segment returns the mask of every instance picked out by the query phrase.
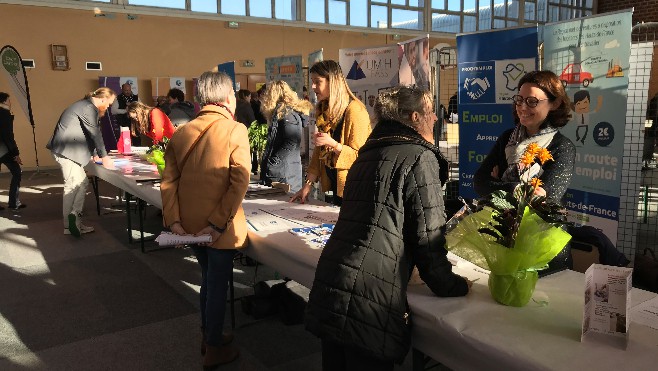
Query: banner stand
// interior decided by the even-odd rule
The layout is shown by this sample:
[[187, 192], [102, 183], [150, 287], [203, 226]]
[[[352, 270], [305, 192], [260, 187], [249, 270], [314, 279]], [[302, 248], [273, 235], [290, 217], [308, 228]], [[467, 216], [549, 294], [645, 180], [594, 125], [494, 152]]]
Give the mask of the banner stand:
[[21, 108], [27, 116], [32, 127], [34, 150], [37, 171], [30, 176], [30, 180], [36, 175], [50, 175], [49, 173], [41, 172], [39, 162], [36, 139], [35, 126], [31, 105], [29, 87], [26, 72], [23, 66], [21, 57], [17, 50], [12, 45], [5, 45], [0, 51], [0, 60], [2, 65], [2, 69], [8, 79], [9, 84], [12, 88]]

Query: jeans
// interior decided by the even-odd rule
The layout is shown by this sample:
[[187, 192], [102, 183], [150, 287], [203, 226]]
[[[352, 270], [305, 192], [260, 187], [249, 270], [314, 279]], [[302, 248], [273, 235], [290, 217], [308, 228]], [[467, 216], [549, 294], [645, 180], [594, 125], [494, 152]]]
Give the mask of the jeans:
[[16, 208], [19, 204], [18, 200], [20, 184], [21, 180], [21, 168], [19, 164], [14, 160], [13, 156], [7, 154], [0, 158], [0, 163], [4, 164], [8, 169], [12, 175], [9, 192], [9, 197], [8, 204], [9, 208]]
[[395, 362], [382, 360], [368, 355], [355, 348], [347, 347], [332, 341], [322, 340], [322, 371], [357, 371], [366, 370], [389, 371], [393, 371]]
[[89, 182], [86, 174], [84, 168], [77, 163], [69, 159], [58, 154], [53, 153], [54, 160], [61, 166], [64, 181], [63, 202], [63, 218], [64, 228], [68, 228], [69, 224], [68, 219], [68, 214], [74, 214], [78, 216], [82, 213], [84, 205], [84, 201], [88, 184]]
[[202, 278], [200, 293], [201, 320], [204, 331], [206, 343], [211, 346], [220, 346], [222, 343], [222, 338], [226, 305], [228, 285], [233, 269], [233, 260], [236, 250], [232, 249], [218, 249], [210, 247], [198, 246], [191, 246], [201, 268]]

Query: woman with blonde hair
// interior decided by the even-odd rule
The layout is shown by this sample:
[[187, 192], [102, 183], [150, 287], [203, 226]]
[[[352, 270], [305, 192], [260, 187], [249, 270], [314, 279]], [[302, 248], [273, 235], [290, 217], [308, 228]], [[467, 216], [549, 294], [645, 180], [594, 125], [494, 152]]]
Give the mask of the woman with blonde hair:
[[289, 184], [292, 192], [298, 192], [302, 186], [302, 168], [300, 151], [302, 136], [302, 128], [307, 126], [310, 112], [313, 107], [311, 103], [300, 99], [285, 81], [280, 80], [267, 83], [267, 87], [262, 97], [261, 111], [269, 124], [267, 142], [261, 164], [261, 182], [269, 186], [273, 181]]
[[158, 108], [148, 106], [140, 102], [132, 102], [127, 106], [126, 111], [132, 122], [131, 129], [131, 133], [134, 138], [140, 135], [138, 134], [143, 134], [152, 139], [154, 144], [161, 142], [164, 137], [171, 138], [175, 130], [174, 126], [166, 114]]
[[313, 90], [317, 96], [316, 119], [317, 132], [314, 138], [315, 147], [308, 167], [306, 180], [302, 188], [291, 198], [291, 202], [297, 200], [303, 203], [307, 200], [313, 183], [320, 179], [323, 192], [333, 191], [333, 202], [336, 206], [341, 204], [347, 174], [352, 164], [356, 160], [359, 150], [370, 134], [371, 129], [369, 116], [365, 106], [352, 92], [348, 86], [339, 64], [331, 59], [315, 63], [309, 70]]

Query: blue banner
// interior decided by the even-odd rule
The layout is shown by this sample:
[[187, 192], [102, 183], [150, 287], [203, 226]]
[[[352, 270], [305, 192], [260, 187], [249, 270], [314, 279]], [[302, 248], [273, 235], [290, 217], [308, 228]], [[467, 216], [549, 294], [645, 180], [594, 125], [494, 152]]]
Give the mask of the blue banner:
[[218, 71], [226, 73], [231, 79], [233, 82], [234, 86], [234, 90], [237, 92], [239, 90], [236, 83], [235, 68], [235, 63], [236, 62], [232, 61], [230, 62], [222, 63], [218, 65]]
[[517, 92], [518, 81], [527, 73], [536, 69], [537, 57], [538, 33], [536, 27], [529, 27], [457, 36], [458, 74], [458, 86], [459, 160], [460, 177], [459, 192], [461, 196], [469, 198], [478, 197], [473, 188], [472, 177], [503, 131], [514, 126], [512, 98]]
[[570, 220], [580, 224], [588, 224], [602, 230], [612, 242], [616, 243], [626, 118], [627, 97], [632, 21], [632, 11], [589, 17], [561, 23], [546, 25], [543, 32], [545, 69], [553, 71], [559, 76], [572, 102], [572, 120], [560, 131], [576, 145], [577, 151], [574, 173], [568, 193], [571, 197], [566, 204]]

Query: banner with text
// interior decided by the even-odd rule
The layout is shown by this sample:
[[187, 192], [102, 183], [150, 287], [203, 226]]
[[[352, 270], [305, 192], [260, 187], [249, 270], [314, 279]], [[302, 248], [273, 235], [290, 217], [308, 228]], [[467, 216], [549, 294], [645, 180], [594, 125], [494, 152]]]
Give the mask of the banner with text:
[[543, 34], [545, 69], [553, 71], [559, 76], [572, 102], [572, 120], [560, 131], [576, 145], [577, 152], [573, 178], [566, 194], [565, 205], [569, 211], [569, 219], [579, 225], [591, 225], [602, 230], [614, 244], [617, 240], [617, 231], [626, 116], [627, 94], [632, 22], [632, 11], [595, 16], [545, 26]]
[[496, 31], [491, 31], [457, 36], [458, 74], [458, 92], [459, 156], [459, 195], [468, 198], [478, 197], [473, 188], [473, 176], [495, 143], [501, 133], [514, 125], [512, 98], [518, 91], [518, 82], [526, 73], [536, 69], [537, 57], [538, 33], [536, 27], [530, 27]]
[[398, 85], [398, 73], [399, 69], [398, 54], [399, 45], [366, 48], [339, 49], [339, 63], [347, 81], [349, 87], [354, 93], [365, 105], [372, 118], [374, 104], [379, 92], [384, 91]]
[[[119, 136], [119, 125], [115, 116], [117, 112], [112, 112], [111, 108], [106, 111], [104, 115], [100, 117], [101, 129], [106, 149], [107, 150], [116, 150]], [[99, 78], [99, 87], [106, 87], [111, 89], [118, 95], [122, 94], [122, 86], [125, 84], [129, 84], [134, 95], [138, 96], [138, 81], [137, 77], [101, 76]]]
[[293, 56], [286, 56], [266, 58], [265, 61], [266, 82], [278, 80], [284, 80], [298, 95], [301, 99], [303, 96], [304, 76], [303, 72], [302, 55], [297, 55]]

